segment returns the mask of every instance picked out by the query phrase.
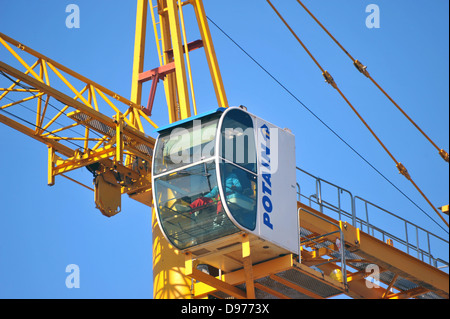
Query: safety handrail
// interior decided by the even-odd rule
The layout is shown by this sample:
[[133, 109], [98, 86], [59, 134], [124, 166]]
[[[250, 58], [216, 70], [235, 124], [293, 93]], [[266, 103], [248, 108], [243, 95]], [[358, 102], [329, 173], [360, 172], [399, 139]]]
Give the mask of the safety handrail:
[[[410, 249], [417, 252], [417, 258], [422, 259], [428, 256], [429, 263], [436, 267], [437, 265], [438, 258], [433, 257], [431, 250], [431, 236], [439, 241], [448, 245], [449, 241], [401, 217], [396, 215], [389, 211], [377, 205], [358, 196], [354, 197], [355, 207], [358, 200], [364, 204], [366, 220], [365, 219], [364, 224], [367, 228], [367, 232], [373, 236], [375, 236], [374, 231], [380, 232], [383, 236], [384, 241], [384, 236], [388, 235], [392, 239], [406, 247], [406, 252], [410, 255]], [[401, 221], [404, 225], [404, 233], [405, 239], [402, 239], [381, 229], [370, 223], [368, 209], [369, 211], [369, 206], [381, 211]], [[426, 250], [422, 249], [419, 240], [419, 231], [423, 232], [426, 237]], [[408, 226], [412, 227], [416, 234], [416, 243], [411, 243], [409, 237]], [[442, 262], [448, 266], [449, 262]]]
[[[423, 260], [428, 259], [428, 263], [433, 266], [439, 268], [448, 268], [449, 262], [432, 254], [432, 247], [436, 247], [436, 241], [442, 245], [449, 245], [449, 241], [397, 215], [377, 205], [358, 196], [354, 196], [351, 192], [339, 186], [311, 174], [300, 168], [296, 169], [315, 180], [315, 193], [308, 196], [301, 193], [300, 183], [298, 183], [298, 196], [299, 200], [305, 198], [309, 202], [308, 206], [318, 205], [318, 210], [323, 214], [325, 211], [337, 213], [340, 221], [344, 217], [350, 219], [354, 227], [359, 227], [364, 231], [373, 236], [385, 241], [389, 239], [396, 243], [405, 249], [407, 253], [411, 255], [415, 252], [417, 258]], [[394, 234], [379, 227], [370, 222], [369, 206], [389, 215], [404, 224], [404, 233], [400, 234]], [[337, 189], [338, 195], [338, 201], [337, 205], [326, 201], [323, 197], [322, 184], [326, 184]], [[346, 192], [350, 197], [351, 203], [348, 210], [343, 209], [341, 205], [341, 193]], [[359, 201], [363, 203], [364, 207], [363, 213], [359, 212], [358, 205]], [[410, 228], [415, 234], [416, 243], [413, 243], [410, 235]], [[426, 237], [425, 245], [419, 241], [419, 234]], [[431, 244], [434, 239], [435, 245]]]

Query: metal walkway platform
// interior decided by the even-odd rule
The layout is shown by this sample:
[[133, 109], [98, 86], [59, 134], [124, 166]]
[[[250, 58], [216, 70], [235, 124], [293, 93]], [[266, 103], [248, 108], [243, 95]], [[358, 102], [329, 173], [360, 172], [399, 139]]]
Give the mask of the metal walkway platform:
[[[244, 253], [242, 258], [235, 258], [235, 262], [241, 263], [242, 268], [225, 274], [211, 267], [207, 273], [193, 267], [202, 260], [193, 260], [191, 255], [186, 255], [186, 274], [193, 279], [193, 298], [282, 299], [322, 299], [336, 297], [343, 294], [356, 299], [449, 299], [449, 274], [442, 269], [448, 270], [448, 262], [435, 256], [430, 243], [431, 233], [426, 233], [429, 243], [427, 250], [411, 243], [407, 225], [406, 230], [406, 240], [397, 234], [391, 234], [376, 227], [365, 220], [357, 219], [355, 212], [348, 212], [340, 206], [325, 202], [320, 191], [323, 180], [317, 179], [317, 193], [309, 197], [307, 201], [310, 205], [298, 202], [298, 209], [300, 225], [301, 250], [299, 255], [290, 254], [267, 260], [249, 264], [251, 254], [246, 258]], [[335, 220], [323, 212], [330, 209], [342, 219]], [[319, 210], [311, 208], [311, 197], [321, 201], [314, 201]], [[448, 240], [435, 236], [443, 245], [448, 247]], [[245, 247], [235, 246], [235, 257], [239, 251], [244, 252]], [[366, 228], [368, 232], [364, 232], [355, 225]], [[352, 201], [351, 209], [355, 208], [352, 194]], [[416, 228], [416, 232], [425, 231], [421, 228]], [[380, 238], [375, 237], [375, 228]], [[344, 193], [338, 188], [338, 194]], [[401, 218], [390, 213], [396, 218]]]

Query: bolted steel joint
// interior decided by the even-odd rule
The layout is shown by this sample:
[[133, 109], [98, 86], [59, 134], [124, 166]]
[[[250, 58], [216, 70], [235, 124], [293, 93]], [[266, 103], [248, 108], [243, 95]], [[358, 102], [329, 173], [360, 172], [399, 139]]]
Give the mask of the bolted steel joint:
[[363, 65], [359, 60], [355, 60], [354, 65], [358, 70], [360, 72], [366, 76], [367, 77], [369, 77], [369, 72], [367, 70], [367, 66]]
[[448, 152], [447, 152], [443, 149], [442, 148], [439, 152], [439, 153], [443, 159], [447, 162], [449, 162], [449, 156]]
[[324, 71], [323, 75], [325, 79], [325, 83], [326, 82], [332, 86], [333, 88], [337, 89], [337, 86], [334, 80], [334, 79], [328, 71]]
[[398, 163], [397, 166], [398, 169], [400, 174], [401, 174], [407, 178], [409, 181], [411, 178], [411, 176], [410, 176], [408, 171], [405, 166], [401, 163]]

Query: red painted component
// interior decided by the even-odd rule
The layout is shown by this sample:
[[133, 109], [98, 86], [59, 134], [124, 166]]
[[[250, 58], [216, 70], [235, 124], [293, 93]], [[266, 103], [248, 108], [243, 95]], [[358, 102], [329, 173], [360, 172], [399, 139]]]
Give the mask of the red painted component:
[[149, 71], [144, 72], [139, 75], [139, 82], [143, 83], [153, 79], [157, 74], [160, 79], [163, 79], [166, 75], [171, 73], [175, 71], [175, 64], [176, 63], [172, 62], [167, 64]]
[[[203, 41], [201, 40], [198, 40], [188, 43], [188, 51], [190, 52], [192, 51], [203, 47]], [[173, 50], [171, 49], [164, 52], [168, 54], [169, 60], [172, 60], [173, 58]], [[186, 53], [185, 46], [183, 46], [183, 52]]]
[[[167, 64], [149, 71], [144, 72], [139, 75], [139, 82], [143, 83], [151, 80], [152, 84], [148, 102], [147, 107], [143, 110], [146, 115], [151, 116], [153, 106], [157, 87], [158, 82], [164, 79], [166, 75], [167, 75], [175, 71], [175, 64], [176, 63], [172, 62]], [[197, 40], [188, 44], [188, 52], [203, 47], [203, 40]], [[169, 50], [164, 53], [168, 53], [169, 60], [173, 60], [173, 50]], [[185, 51], [185, 47], [183, 47], [184, 53]]]
[[139, 82], [146, 82], [151, 80], [152, 84], [148, 102], [147, 107], [143, 111], [146, 115], [151, 116], [153, 106], [156, 93], [157, 85], [159, 80], [163, 80], [165, 76], [175, 71], [175, 63], [173, 62], [168, 64], [140, 74], [139, 78]]

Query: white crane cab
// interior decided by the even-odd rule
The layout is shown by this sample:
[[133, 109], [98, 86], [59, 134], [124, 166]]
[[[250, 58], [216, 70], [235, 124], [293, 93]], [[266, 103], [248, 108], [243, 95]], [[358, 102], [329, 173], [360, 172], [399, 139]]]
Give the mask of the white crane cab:
[[191, 118], [160, 129], [154, 152], [152, 177], [154, 202], [159, 225], [166, 239], [180, 251], [192, 253], [194, 257], [222, 270], [229, 271], [242, 267], [239, 261], [241, 238], [242, 233], [249, 233], [253, 262], [263, 261], [289, 253], [299, 254], [299, 239], [296, 186], [295, 138], [290, 132], [279, 128], [249, 113], [245, 109], [233, 107], [212, 112]]

